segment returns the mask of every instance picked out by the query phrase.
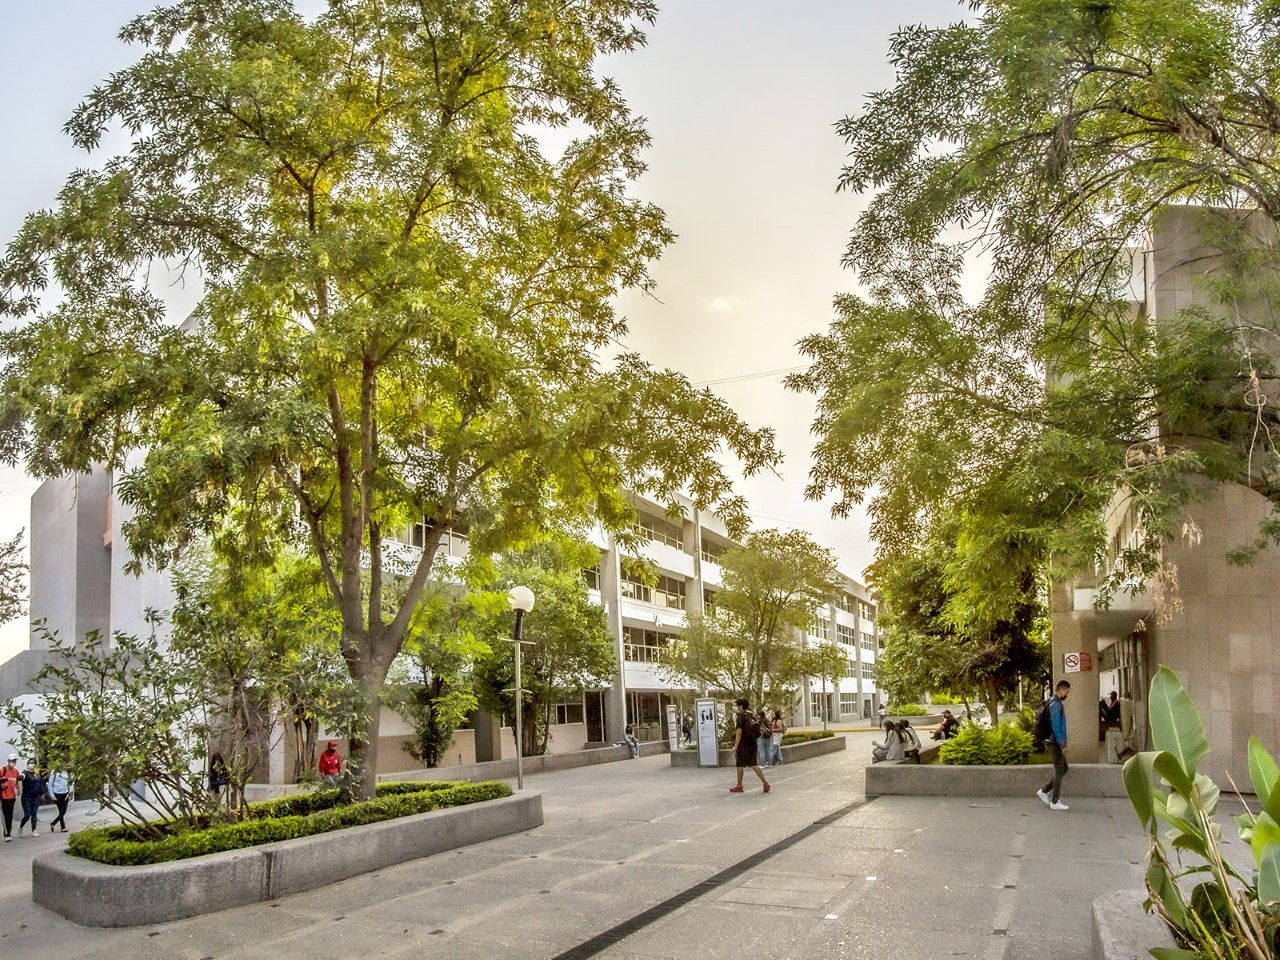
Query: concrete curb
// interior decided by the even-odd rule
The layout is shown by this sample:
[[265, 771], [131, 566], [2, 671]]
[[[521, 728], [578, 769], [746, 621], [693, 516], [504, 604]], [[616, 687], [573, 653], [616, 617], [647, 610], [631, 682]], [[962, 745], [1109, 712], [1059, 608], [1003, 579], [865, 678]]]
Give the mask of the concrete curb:
[[1105, 895], [1092, 902], [1092, 960], [1150, 960], [1150, 948], [1176, 946], [1166, 927], [1157, 917], [1145, 913], [1142, 905], [1145, 898], [1142, 892], [1122, 891]]
[[32, 862], [33, 901], [81, 925], [100, 927], [129, 927], [169, 921], [289, 895], [411, 860], [540, 826], [543, 822], [541, 794], [524, 791], [518, 795], [338, 830], [301, 838], [151, 865], [115, 866], [82, 859], [60, 850], [41, 855]]
[[[844, 735], [837, 734], [831, 737], [783, 746], [781, 750], [784, 764], [796, 762], [829, 753], [845, 750], [847, 746]], [[670, 762], [672, 767], [698, 767], [698, 750], [678, 750], [670, 755]], [[719, 767], [735, 767], [734, 752], [730, 750], [719, 750]]]
[[[1031, 797], [1053, 776], [1053, 767], [1047, 764], [1008, 766], [950, 766], [939, 764], [919, 765], [902, 761], [884, 761], [866, 769], [866, 795], [870, 797], [892, 795], [924, 796]], [[1071, 797], [1126, 797], [1121, 765], [1101, 764], [1072, 764], [1069, 769], [1063, 788], [1066, 802]]]

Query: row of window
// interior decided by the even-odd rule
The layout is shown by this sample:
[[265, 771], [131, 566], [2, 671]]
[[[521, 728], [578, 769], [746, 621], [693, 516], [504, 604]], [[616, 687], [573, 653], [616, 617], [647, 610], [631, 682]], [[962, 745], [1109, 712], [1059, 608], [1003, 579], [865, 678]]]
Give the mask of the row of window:
[[841, 714], [857, 713], [856, 692], [840, 693], [840, 710]]
[[851, 646], [856, 646], [856, 633], [853, 628], [844, 624], [836, 623], [836, 638], [838, 642], [847, 644]]
[[624, 659], [629, 662], [646, 663], [658, 663], [663, 660], [672, 641], [676, 639], [676, 635], [638, 627], [624, 626], [623, 633]]
[[684, 550], [684, 543], [682, 527], [666, 520], [646, 515], [641, 515], [638, 520], [638, 527], [648, 535], [651, 540], [662, 543], [680, 550]]
[[633, 575], [624, 573], [621, 580], [620, 591], [623, 597], [673, 609], [685, 610], [686, 606], [686, 585], [684, 580], [663, 575], [658, 577], [655, 585], [651, 587], [645, 584]]

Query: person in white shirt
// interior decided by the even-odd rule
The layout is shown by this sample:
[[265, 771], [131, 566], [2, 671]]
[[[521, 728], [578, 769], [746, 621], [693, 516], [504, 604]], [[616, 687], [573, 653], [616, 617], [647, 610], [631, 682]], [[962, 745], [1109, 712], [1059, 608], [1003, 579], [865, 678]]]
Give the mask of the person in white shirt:
[[51, 822], [49, 829], [51, 833], [61, 824], [61, 832], [67, 832], [65, 817], [71, 791], [71, 785], [68, 771], [59, 769], [50, 773], [48, 779], [48, 790], [53, 796], [58, 813], [57, 817]]

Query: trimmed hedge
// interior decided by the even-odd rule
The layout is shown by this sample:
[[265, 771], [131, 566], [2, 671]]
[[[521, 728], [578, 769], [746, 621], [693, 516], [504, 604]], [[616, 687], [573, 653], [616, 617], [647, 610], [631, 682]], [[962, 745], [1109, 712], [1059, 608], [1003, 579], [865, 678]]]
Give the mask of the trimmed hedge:
[[833, 731], [801, 731], [799, 732], [783, 734], [782, 745], [789, 745], [823, 739], [832, 737], [835, 735]]
[[247, 819], [190, 830], [175, 831], [161, 838], [137, 839], [136, 830], [127, 826], [88, 829], [76, 832], [68, 838], [67, 852], [83, 858], [112, 865], [138, 865], [164, 862], [306, 836], [509, 796], [513, 793], [507, 784], [497, 781], [477, 782], [423, 782], [401, 781], [377, 785], [375, 799], [339, 805], [337, 790], [323, 790], [252, 803]]
[[897, 705], [892, 705], [887, 708], [887, 717], [900, 717], [923, 716], [927, 715], [928, 711], [924, 706], [917, 704], [901, 704]]
[[955, 737], [942, 743], [938, 752], [940, 763], [948, 765], [1020, 765], [1028, 762], [1035, 746], [1032, 735], [1009, 723], [1003, 723], [993, 730], [972, 723], [964, 725]]

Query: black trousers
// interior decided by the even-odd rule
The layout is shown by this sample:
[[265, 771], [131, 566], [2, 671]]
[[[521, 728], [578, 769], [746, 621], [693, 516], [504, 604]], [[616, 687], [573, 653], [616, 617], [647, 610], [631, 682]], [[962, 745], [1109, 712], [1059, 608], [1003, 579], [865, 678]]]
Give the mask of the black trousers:
[[1048, 742], [1054, 768], [1054, 776], [1043, 788], [1044, 792], [1051, 794], [1051, 800], [1056, 803], [1060, 798], [1062, 782], [1068, 771], [1068, 765], [1061, 747], [1054, 739]]
[[69, 799], [69, 794], [65, 793], [54, 793], [54, 798], [58, 815], [50, 824], [50, 831], [61, 822], [64, 829], [66, 828], [65, 815], [67, 810]]
[[13, 817], [15, 806], [15, 798], [7, 798], [5, 799], [0, 799], [0, 812], [2, 812], [4, 825], [4, 836], [7, 837], [11, 836]]

